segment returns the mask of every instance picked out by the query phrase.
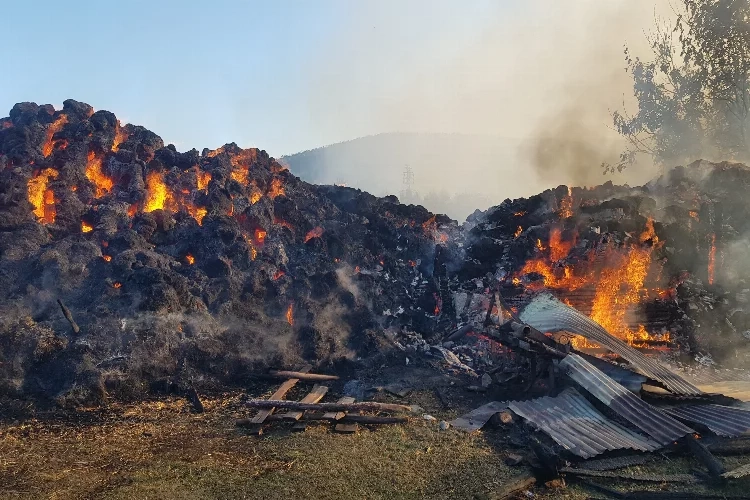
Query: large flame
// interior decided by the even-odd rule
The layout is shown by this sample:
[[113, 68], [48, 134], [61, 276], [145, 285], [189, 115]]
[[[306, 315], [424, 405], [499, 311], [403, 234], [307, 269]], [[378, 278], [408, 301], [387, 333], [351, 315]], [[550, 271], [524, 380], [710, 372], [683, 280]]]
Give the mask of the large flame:
[[95, 197], [99, 198], [110, 192], [114, 184], [113, 180], [106, 175], [103, 170], [103, 162], [102, 158], [97, 156], [92, 150], [88, 155], [87, 161], [87, 165], [85, 174], [88, 179], [95, 187]]
[[45, 141], [42, 148], [43, 155], [47, 157], [51, 155], [54, 149], [54, 145], [53, 136], [62, 129], [62, 128], [68, 121], [67, 116], [61, 114], [55, 121], [48, 126], [46, 133]]
[[54, 192], [48, 188], [49, 179], [55, 179], [59, 176], [58, 171], [48, 168], [41, 171], [28, 181], [27, 185], [28, 197], [29, 201], [34, 207], [33, 212], [39, 221], [45, 224], [49, 224], [54, 223], [56, 214]]
[[560, 209], [559, 214], [561, 218], [569, 218], [573, 216], [573, 204], [572, 191], [570, 187], [567, 188], [568, 194], [560, 201]]
[[[542, 283], [533, 283], [528, 286], [534, 290], [543, 287], [556, 290], [563, 297], [568, 293], [586, 286], [593, 286], [594, 295], [590, 317], [614, 335], [635, 346], [643, 345], [651, 337], [641, 324], [635, 331], [630, 328], [626, 316], [631, 307], [640, 303], [645, 293], [644, 284], [650, 269], [653, 249], [659, 246], [652, 219], [648, 219], [644, 230], [636, 241], [624, 249], [609, 246], [590, 251], [581, 264], [576, 266], [576, 271], [563, 263], [571, 250], [575, 245], [576, 235], [569, 241], [563, 241], [561, 231], [557, 228], [553, 228], [550, 233], [549, 250], [548, 258], [543, 255], [544, 246], [539, 242], [537, 246], [541, 257], [526, 262], [519, 275], [513, 278], [513, 284], [521, 284], [520, 277], [534, 272], [542, 276]], [[574, 347], [587, 347], [590, 345], [583, 339], [577, 337], [574, 341]], [[599, 270], [602, 261], [605, 265]]]

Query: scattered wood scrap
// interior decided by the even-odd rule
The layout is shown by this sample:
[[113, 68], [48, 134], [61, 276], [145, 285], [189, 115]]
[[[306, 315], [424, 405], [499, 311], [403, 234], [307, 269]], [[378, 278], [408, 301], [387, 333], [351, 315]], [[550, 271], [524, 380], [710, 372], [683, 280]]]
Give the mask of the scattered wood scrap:
[[[328, 412], [322, 415], [322, 419], [327, 420], [332, 420], [336, 421], [341, 419], [346, 416], [346, 412], [342, 411], [337, 412]], [[350, 397], [341, 397], [336, 403], [343, 404], [349, 404], [354, 402], [356, 398]]]
[[[316, 384], [312, 389], [299, 403], [306, 404], [313, 404], [319, 402], [324, 397], [328, 390], [328, 387], [319, 385]], [[293, 420], [296, 421], [303, 417], [304, 409], [301, 411], [290, 411], [280, 416], [284, 419]]]

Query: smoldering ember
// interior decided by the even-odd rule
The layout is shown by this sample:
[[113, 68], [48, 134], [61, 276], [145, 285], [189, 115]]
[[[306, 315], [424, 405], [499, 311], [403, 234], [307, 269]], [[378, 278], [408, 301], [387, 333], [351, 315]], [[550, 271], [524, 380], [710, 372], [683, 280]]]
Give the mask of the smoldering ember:
[[[750, 339], [750, 288], [742, 261], [750, 233], [750, 169], [742, 164], [699, 162], [670, 169], [644, 186], [559, 187], [473, 213], [463, 224], [391, 196], [380, 198], [350, 187], [306, 184], [264, 151], [227, 144], [219, 149], [181, 152], [144, 127], [119, 122], [114, 114], [68, 99], [62, 108], [19, 102], [0, 123], [0, 386], [6, 411], [19, 425], [5, 432], [22, 437], [24, 421], [45, 416], [78, 422], [148, 401], [185, 406], [188, 415], [221, 415], [233, 438], [250, 434], [286, 436], [290, 429], [311, 432], [330, 423], [340, 432], [388, 433], [386, 425], [422, 426], [457, 440], [472, 440], [481, 427], [494, 447], [492, 454], [517, 472], [495, 489], [495, 498], [546, 494], [542, 490], [577, 482], [606, 496], [633, 497], [705, 498], [715, 487], [726, 495], [750, 469], [734, 459], [750, 451], [750, 441], [739, 437], [750, 430], [750, 379], [746, 370]], [[681, 469], [639, 468], [678, 460], [687, 461]], [[614, 480], [628, 482], [630, 489], [614, 491]], [[4, 469], [6, 483], [20, 480]], [[157, 420], [145, 435], [160, 432]], [[646, 494], [648, 482], [661, 486]]]

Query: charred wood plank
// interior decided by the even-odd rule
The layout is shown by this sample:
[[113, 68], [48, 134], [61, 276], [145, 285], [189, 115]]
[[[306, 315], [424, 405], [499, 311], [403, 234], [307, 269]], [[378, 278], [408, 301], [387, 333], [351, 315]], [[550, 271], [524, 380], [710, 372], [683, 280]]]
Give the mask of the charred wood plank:
[[493, 500], [504, 500], [513, 498], [518, 494], [534, 485], [536, 482], [536, 477], [529, 472], [527, 472], [517, 477], [512, 479], [507, 483], [496, 490], [488, 496]]
[[278, 378], [295, 378], [300, 380], [309, 381], [329, 381], [338, 380], [339, 376], [320, 374], [310, 373], [290, 371], [283, 371], [271, 370], [268, 375]]
[[80, 328], [74, 320], [70, 311], [61, 299], [56, 299], [59, 305], [66, 320], [70, 323], [72, 330], [74, 334], [79, 334]]
[[717, 478], [727, 471], [726, 470], [722, 463], [709, 451], [707, 447], [700, 442], [695, 436], [691, 435], [685, 438], [685, 441], [690, 452], [705, 466], [711, 476]]
[[[339, 420], [346, 416], [346, 412], [341, 411], [337, 412], [328, 412], [321, 417], [325, 420]], [[346, 404], [353, 403], [356, 399], [352, 397], [341, 397], [336, 403], [342, 404]]]
[[[299, 403], [314, 404], [319, 402], [324, 397], [328, 390], [328, 387], [315, 384], [312, 389]], [[291, 411], [281, 415], [282, 418], [292, 420], [298, 420], [303, 417], [304, 409], [301, 411]]]
[[188, 401], [191, 405], [194, 412], [197, 413], [204, 413], [204, 406], [195, 388], [191, 386], [185, 390], [185, 396]]
[[358, 429], [358, 423], [337, 423], [334, 428], [334, 431], [340, 433], [351, 434], [355, 433]]
[[306, 403], [299, 401], [275, 400], [251, 399], [245, 402], [245, 405], [252, 408], [280, 408], [296, 410], [307, 410], [327, 412], [332, 411], [368, 411], [407, 412], [411, 411], [411, 407], [404, 405], [388, 403], [370, 402], [362, 402], [345, 404], [335, 403]]

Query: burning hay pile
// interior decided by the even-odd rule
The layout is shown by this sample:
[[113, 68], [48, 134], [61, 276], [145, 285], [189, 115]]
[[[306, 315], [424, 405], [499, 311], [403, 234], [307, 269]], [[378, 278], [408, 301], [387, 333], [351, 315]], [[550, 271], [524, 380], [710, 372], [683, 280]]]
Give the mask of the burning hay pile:
[[[17, 104], [0, 123], [0, 367], [2, 392], [76, 402], [99, 400], [106, 394], [136, 395], [169, 381], [211, 388], [242, 382], [246, 376], [266, 366], [287, 367], [308, 363], [334, 370], [337, 362], [395, 349], [436, 360], [487, 385], [510, 382], [520, 374], [513, 351], [495, 341], [497, 330], [541, 293], [550, 294], [594, 320], [628, 346], [677, 361], [741, 362], [750, 333], [750, 317], [744, 307], [750, 296], [741, 249], [749, 233], [750, 207], [743, 199], [750, 171], [742, 165], [700, 163], [674, 169], [644, 187], [632, 188], [607, 184], [592, 189], [560, 187], [526, 199], [511, 200], [470, 218], [463, 227], [422, 207], [400, 205], [395, 197], [378, 198], [352, 188], [306, 184], [261, 150], [226, 145], [216, 150], [180, 152], [143, 127], [121, 124], [114, 115], [68, 99], [61, 110], [29, 103]], [[575, 335], [571, 346], [592, 354], [604, 354], [604, 346]]]
[[351, 188], [307, 185], [259, 149], [242, 149], [231, 143], [218, 149], [181, 153], [145, 127], [121, 124], [113, 114], [69, 99], [60, 110], [31, 103], [18, 103], [0, 123], [0, 387], [4, 393], [42, 396], [70, 402], [100, 400], [106, 392], [123, 395], [138, 394], [159, 381], [176, 379], [211, 386], [235, 383], [260, 366], [288, 366], [304, 359], [319, 365], [373, 353], [381, 346], [383, 328], [404, 325], [426, 334], [437, 329], [441, 289], [433, 276], [435, 248], [440, 245], [442, 254], [458, 253], [455, 222], [419, 207], [400, 205], [394, 197], [378, 198]]

